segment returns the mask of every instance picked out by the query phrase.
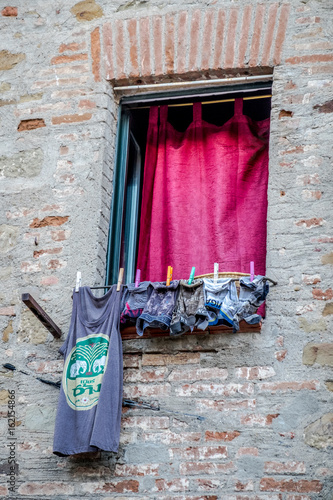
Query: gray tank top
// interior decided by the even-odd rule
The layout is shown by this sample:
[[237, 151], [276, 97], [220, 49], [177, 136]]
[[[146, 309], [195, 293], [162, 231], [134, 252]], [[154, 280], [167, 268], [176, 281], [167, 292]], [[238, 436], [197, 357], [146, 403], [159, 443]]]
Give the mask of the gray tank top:
[[68, 337], [59, 351], [64, 357], [64, 369], [56, 419], [53, 450], [56, 455], [63, 456], [100, 450], [117, 452], [119, 443], [122, 402], [123, 368], [122, 343], [119, 329], [120, 307], [122, 291], [117, 292], [115, 284], [103, 297], [96, 298], [88, 287], [81, 287], [78, 292], [73, 292], [73, 306], [71, 322]]

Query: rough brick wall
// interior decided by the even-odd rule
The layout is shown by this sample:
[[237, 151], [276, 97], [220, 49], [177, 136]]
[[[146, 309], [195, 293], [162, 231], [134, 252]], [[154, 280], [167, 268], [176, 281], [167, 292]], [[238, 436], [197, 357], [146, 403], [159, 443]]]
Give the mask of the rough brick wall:
[[[100, 1], [20, 2], [0, 6], [0, 163], [1, 207], [0, 216], [1, 290], [0, 294], [1, 358], [31, 375], [0, 370], [0, 424], [1, 428], [0, 497], [61, 500], [89, 498], [273, 500], [332, 499], [332, 374], [333, 343], [331, 337], [333, 306], [332, 275], [332, 113], [333, 71], [331, 2], [295, 0], [291, 2], [223, 1], [151, 2]], [[59, 380], [63, 364], [57, 351], [63, 340], [54, 340], [19, 300], [22, 292], [31, 292], [66, 334], [71, 310], [71, 293], [77, 269], [82, 271], [84, 284], [103, 283], [111, 198], [117, 110], [118, 102], [110, 83], [156, 82], [263, 73], [274, 71], [271, 118], [267, 273], [278, 281], [267, 300], [267, 315], [261, 333], [124, 341], [124, 395], [158, 401], [163, 408], [204, 417], [202, 421], [186, 415], [135, 409], [124, 411], [119, 454], [63, 459], [52, 456], [52, 438], [58, 390], [40, 383], [34, 376]], [[8, 395], [15, 389], [16, 417], [14, 437], [16, 493], [9, 492]]]

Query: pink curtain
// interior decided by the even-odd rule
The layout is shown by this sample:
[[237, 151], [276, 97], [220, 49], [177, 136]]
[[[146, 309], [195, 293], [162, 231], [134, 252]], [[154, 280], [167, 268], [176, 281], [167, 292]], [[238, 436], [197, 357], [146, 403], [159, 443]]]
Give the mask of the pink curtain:
[[173, 279], [187, 278], [193, 265], [196, 269], [196, 275], [213, 272], [214, 262], [218, 262], [220, 271], [250, 272], [250, 261], [255, 261], [255, 274], [265, 274], [268, 162], [269, 119], [256, 122], [243, 114], [243, 99], [236, 99], [234, 116], [222, 126], [216, 126], [201, 120], [201, 103], [193, 104], [193, 121], [185, 132], [179, 132], [167, 121], [168, 107], [151, 107], [150, 114], [146, 152], [137, 268], [141, 269], [141, 280], [166, 281], [168, 265], [173, 266]]

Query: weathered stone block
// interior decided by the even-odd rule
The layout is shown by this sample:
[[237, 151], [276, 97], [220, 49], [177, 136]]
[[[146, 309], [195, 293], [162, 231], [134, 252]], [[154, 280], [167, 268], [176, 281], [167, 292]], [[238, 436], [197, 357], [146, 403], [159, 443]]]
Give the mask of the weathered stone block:
[[0, 253], [4, 254], [8, 252], [16, 245], [19, 231], [19, 227], [15, 226], [7, 225], [4, 224], [0, 225]]
[[307, 333], [309, 333], [317, 331], [324, 331], [328, 328], [327, 327], [325, 320], [322, 318], [319, 320], [310, 323], [304, 318], [302, 317], [298, 319], [301, 330], [302, 329]]
[[94, 19], [99, 18], [103, 16], [103, 9], [97, 4], [96, 4], [95, 0], [85, 0], [78, 3], [72, 7], [71, 11], [76, 17], [77, 21], [82, 22], [86, 21], [90, 21]]
[[324, 309], [322, 313], [323, 316], [327, 316], [333, 314], [333, 302], [331, 302], [326, 304], [325, 305]]
[[6, 156], [0, 157], [0, 177], [7, 177], [11, 178], [22, 177], [33, 177], [37, 176], [40, 172], [42, 168], [43, 160], [44, 156], [43, 151], [39, 148], [38, 148], [17, 153], [11, 156]]
[[317, 364], [324, 365], [333, 366], [333, 344], [327, 343], [323, 343], [317, 344], [313, 343], [309, 343], [304, 347], [302, 360], [303, 364], [312, 366], [315, 363], [319, 363]]
[[15, 65], [19, 63], [26, 58], [26, 55], [22, 53], [13, 54], [6, 50], [1, 50], [0, 53], [0, 71], [8, 70], [12, 69]]
[[48, 335], [47, 331], [37, 318], [32, 314], [30, 310], [26, 309], [22, 311], [21, 320], [18, 332], [18, 342], [28, 342], [36, 345], [41, 344], [45, 342]]
[[333, 446], [333, 413], [329, 413], [324, 415], [319, 419], [309, 425], [305, 428], [304, 435], [304, 439], [305, 443], [309, 445], [318, 449], [325, 449]]

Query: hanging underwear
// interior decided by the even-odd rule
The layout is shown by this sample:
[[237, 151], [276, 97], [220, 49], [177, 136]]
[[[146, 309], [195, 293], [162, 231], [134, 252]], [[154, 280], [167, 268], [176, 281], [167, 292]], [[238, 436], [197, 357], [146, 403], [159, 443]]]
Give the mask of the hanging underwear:
[[178, 289], [179, 281], [173, 280], [168, 287], [165, 282], [159, 282], [151, 283], [153, 290], [144, 308], [142, 313], [138, 319], [136, 328], [138, 335], [142, 336], [145, 329], [149, 327], [154, 328], [158, 328], [165, 330], [169, 328], [178, 293]]
[[190, 284], [185, 280], [181, 280], [180, 282], [178, 299], [172, 317], [170, 327], [170, 336], [177, 336], [182, 334], [189, 330], [193, 331], [194, 327], [204, 330], [208, 327], [208, 312], [205, 307], [204, 297], [203, 280], [199, 279]]
[[249, 324], [257, 324], [261, 321], [262, 317], [256, 313], [259, 306], [264, 302], [269, 290], [269, 286], [264, 277], [257, 275], [252, 282], [249, 277], [240, 278], [240, 291], [238, 305], [237, 309], [233, 317], [233, 324], [234, 332], [239, 331], [239, 322], [243, 319]]

